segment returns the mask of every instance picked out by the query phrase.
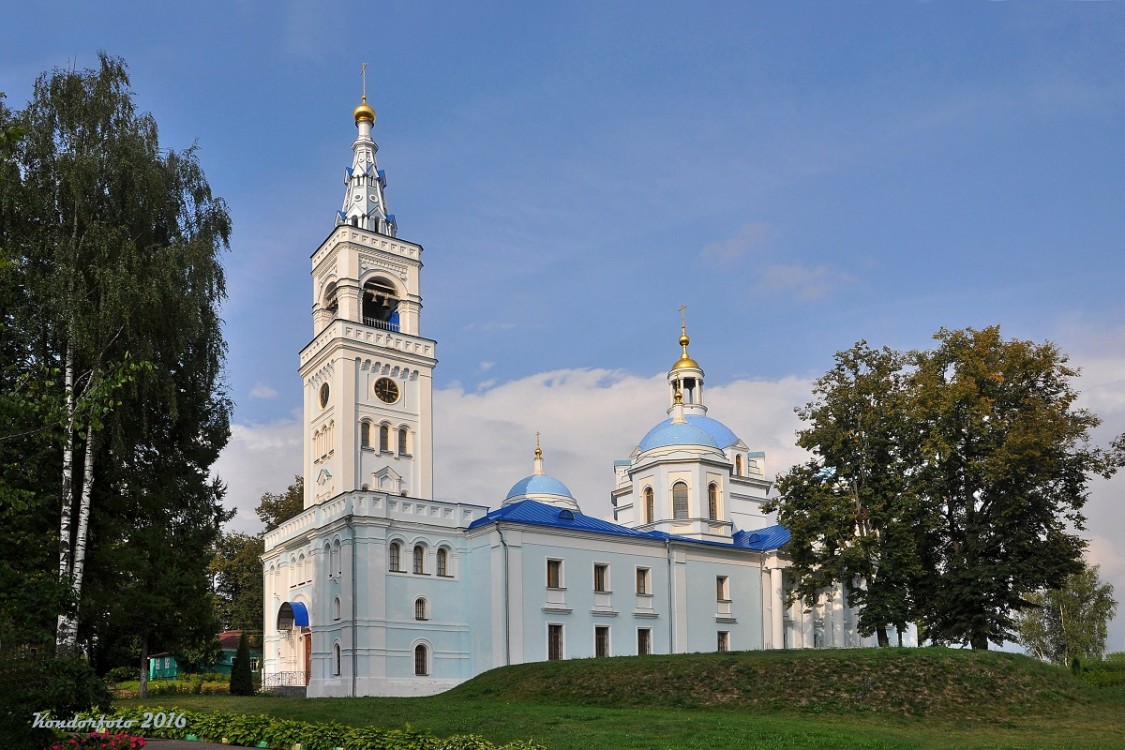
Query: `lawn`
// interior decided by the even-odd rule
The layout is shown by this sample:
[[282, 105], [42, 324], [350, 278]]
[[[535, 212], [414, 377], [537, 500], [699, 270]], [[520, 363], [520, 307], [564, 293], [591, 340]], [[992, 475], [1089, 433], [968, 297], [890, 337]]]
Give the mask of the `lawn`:
[[122, 704], [266, 714], [308, 721], [336, 720], [347, 724], [400, 727], [406, 724], [443, 736], [475, 732], [496, 743], [531, 738], [554, 750], [591, 750], [627, 748], [989, 748], [1125, 748], [1125, 689], [1087, 687], [1062, 670], [1043, 666], [1024, 656], [924, 649], [903, 651], [765, 652], [573, 661], [519, 666], [491, 671], [446, 694], [425, 698], [296, 699], [267, 696], [168, 696]]

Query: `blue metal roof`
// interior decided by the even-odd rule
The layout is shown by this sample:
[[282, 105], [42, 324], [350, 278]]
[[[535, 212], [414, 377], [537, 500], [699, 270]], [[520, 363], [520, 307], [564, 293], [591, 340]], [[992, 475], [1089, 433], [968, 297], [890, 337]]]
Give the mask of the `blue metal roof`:
[[489, 513], [470, 524], [469, 530], [493, 524], [500, 521], [546, 527], [578, 530], [609, 535], [659, 541], [669, 540], [679, 543], [691, 543], [760, 551], [775, 549], [789, 540], [789, 532], [781, 526], [777, 525], [754, 531], [739, 531], [734, 534], [731, 544], [720, 542], [687, 538], [656, 531], [642, 532], [607, 521], [534, 500], [523, 500], [502, 507]]
[[659, 532], [641, 532], [607, 521], [531, 499], [506, 505], [489, 513], [470, 524], [469, 530], [501, 521], [541, 526], [581, 530], [613, 535], [662, 540], [669, 536]]
[[675, 425], [671, 418], [664, 420], [649, 431], [639, 444], [640, 450], [644, 451], [652, 448], [673, 445], [702, 445], [725, 448], [737, 442], [738, 438], [729, 428], [719, 421], [706, 416], [689, 414], [685, 416], [686, 424]]
[[780, 548], [790, 540], [790, 532], [779, 524], [753, 531], [737, 531], [733, 536], [733, 546], [762, 551], [766, 551]]
[[557, 495], [573, 499], [571, 492], [561, 481], [548, 475], [537, 475], [533, 474], [522, 479], [512, 486], [505, 499], [510, 499], [529, 495], [544, 494]]

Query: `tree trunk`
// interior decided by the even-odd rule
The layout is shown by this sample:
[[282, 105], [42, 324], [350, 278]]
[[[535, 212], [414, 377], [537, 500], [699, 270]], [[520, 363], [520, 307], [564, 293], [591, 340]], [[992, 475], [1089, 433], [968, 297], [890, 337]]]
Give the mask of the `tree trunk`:
[[881, 648], [889, 647], [889, 639], [886, 626], [880, 626], [876, 629], [878, 645]]
[[973, 650], [988, 650], [988, 640], [987, 635], [980, 633], [972, 633], [970, 637], [970, 645]]
[[[80, 603], [84, 569], [86, 542], [92, 490], [94, 465], [94, 433], [92, 427], [87, 430], [83, 479], [74, 549], [73, 570], [71, 578], [76, 610]], [[73, 651], [77, 645], [77, 612], [67, 616], [60, 623], [58, 639], [63, 651]]]
[[140, 675], [138, 697], [143, 698], [147, 698], [148, 694], [149, 672], [148, 657], [149, 647], [149, 638], [147, 632], [142, 638], [141, 642]]
[[[61, 508], [59, 547], [59, 577], [61, 581], [69, 581], [72, 571], [71, 539], [72, 533], [71, 523], [73, 500], [73, 473], [74, 427], [75, 412], [73, 359], [72, 348], [68, 342], [65, 358], [64, 383], [67, 419], [67, 432], [62, 461]], [[69, 633], [70, 620], [65, 613], [60, 613], [57, 622], [56, 645], [57, 651], [63, 651], [71, 640]]]

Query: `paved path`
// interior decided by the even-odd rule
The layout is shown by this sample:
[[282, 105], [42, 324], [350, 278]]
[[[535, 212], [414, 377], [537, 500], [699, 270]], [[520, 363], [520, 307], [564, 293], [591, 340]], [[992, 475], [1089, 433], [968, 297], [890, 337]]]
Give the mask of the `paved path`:
[[146, 738], [146, 747], [150, 750], [237, 750], [243, 746], [238, 746], [208, 742]]

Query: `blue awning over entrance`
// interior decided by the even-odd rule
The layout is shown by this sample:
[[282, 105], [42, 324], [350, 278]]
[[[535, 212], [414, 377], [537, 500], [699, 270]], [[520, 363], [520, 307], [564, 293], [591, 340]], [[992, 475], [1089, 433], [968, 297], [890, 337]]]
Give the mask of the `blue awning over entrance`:
[[294, 618], [294, 625], [301, 627], [309, 627], [309, 617], [307, 609], [303, 603], [297, 602], [290, 602]]

